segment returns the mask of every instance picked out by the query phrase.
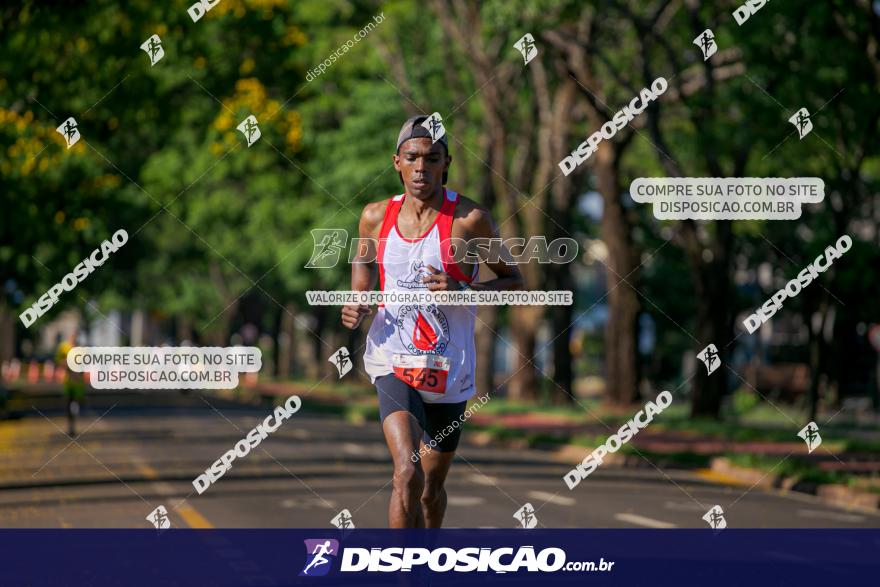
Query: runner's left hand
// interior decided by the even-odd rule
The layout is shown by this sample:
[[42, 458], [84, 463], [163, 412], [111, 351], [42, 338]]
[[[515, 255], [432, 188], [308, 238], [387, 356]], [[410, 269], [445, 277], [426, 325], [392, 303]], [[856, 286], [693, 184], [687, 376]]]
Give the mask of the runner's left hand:
[[427, 268], [432, 274], [423, 278], [423, 283], [426, 283], [429, 291], [456, 291], [460, 290], [460, 283], [445, 273], [435, 268], [431, 265], [427, 265]]

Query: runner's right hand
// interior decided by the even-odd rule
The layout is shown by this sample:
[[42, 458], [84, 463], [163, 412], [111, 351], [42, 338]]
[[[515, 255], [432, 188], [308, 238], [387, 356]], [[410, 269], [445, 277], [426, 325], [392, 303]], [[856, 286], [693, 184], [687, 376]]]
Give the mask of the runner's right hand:
[[364, 317], [372, 313], [371, 307], [365, 304], [358, 305], [344, 305], [341, 312], [342, 316], [342, 322], [345, 327], [354, 330], [360, 325]]

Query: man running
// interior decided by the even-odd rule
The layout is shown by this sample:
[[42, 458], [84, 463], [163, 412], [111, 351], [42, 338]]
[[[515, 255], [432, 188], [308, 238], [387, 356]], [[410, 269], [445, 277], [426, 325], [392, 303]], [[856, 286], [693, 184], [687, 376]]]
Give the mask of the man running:
[[[389, 519], [390, 528], [441, 527], [447, 502], [444, 484], [459, 441], [461, 426], [456, 425], [452, 434], [439, 434], [463, 415], [467, 401], [475, 392], [475, 310], [474, 306], [381, 305], [368, 333], [364, 360], [366, 371], [377, 388], [383, 432], [394, 463]], [[475, 284], [478, 264], [456, 264], [450, 250], [450, 239], [498, 238], [499, 232], [488, 210], [475, 202], [444, 187], [451, 160], [445, 135], [434, 142], [422, 124], [428, 116], [415, 116], [406, 121], [399, 134], [393, 162], [405, 188], [405, 193], [365, 206], [359, 224], [359, 237], [378, 242], [378, 250], [364, 250], [352, 265], [351, 290], [372, 291], [378, 279], [381, 291], [504, 290], [522, 289], [523, 282], [517, 266], [494, 260], [486, 263], [498, 278]], [[355, 330], [372, 309], [365, 305], [349, 305], [342, 308], [342, 323]]]

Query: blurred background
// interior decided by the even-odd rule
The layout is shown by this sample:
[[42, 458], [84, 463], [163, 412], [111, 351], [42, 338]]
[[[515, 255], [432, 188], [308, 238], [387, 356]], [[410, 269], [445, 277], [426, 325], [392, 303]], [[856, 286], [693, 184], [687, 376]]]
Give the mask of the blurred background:
[[[137, 526], [163, 498], [177, 525], [324, 525], [344, 505], [367, 525], [383, 525], [390, 469], [378, 428], [375, 394], [360, 364], [366, 326], [352, 334], [341, 327], [338, 307], [309, 307], [307, 289], [349, 289], [350, 266], [308, 271], [313, 228], [344, 228], [354, 237], [362, 206], [402, 191], [391, 161], [397, 131], [408, 115], [441, 113], [454, 157], [447, 185], [491, 209], [503, 237], [577, 238], [581, 254], [572, 264], [522, 266], [527, 289], [573, 290], [573, 307], [480, 307], [478, 317], [478, 392], [492, 398], [468, 422], [459, 469], [472, 494], [450, 501], [450, 524], [506, 526], [517, 507], [529, 499], [546, 526], [632, 526], [639, 517], [679, 526], [701, 526], [700, 514], [716, 503], [738, 503], [742, 525], [876, 525], [880, 486], [880, 231], [880, 141], [880, 2], [841, 0], [805, 4], [792, 0], [769, 3], [739, 26], [731, 15], [740, 3], [688, 0], [466, 1], [221, 0], [194, 23], [184, 2], [7, 2], [0, 10], [0, 166], [2, 209], [0, 324], [0, 523], [22, 526]], [[67, 374], [62, 353], [71, 345], [238, 345], [260, 346], [264, 369], [230, 393], [98, 392]], [[806, 205], [797, 221], [659, 221], [627, 192], [634, 178], [663, 177], [819, 177], [825, 181], [825, 201]], [[245, 434], [268, 406], [294, 393], [306, 399], [301, 426], [293, 422], [195, 504], [188, 482]], [[674, 392], [675, 403], [608, 464], [618, 477], [602, 481], [606, 466], [572, 494], [560, 476], [664, 388]], [[854, 247], [754, 334], [743, 331], [742, 320], [845, 233]], [[568, 177], [557, 163], [660, 75], [670, 89]], [[27, 329], [17, 316], [121, 227], [130, 241]], [[342, 345], [351, 350], [357, 367], [340, 382], [329, 357]], [[83, 138], [69, 150], [55, 129], [72, 115]], [[714, 343], [723, 365], [709, 377], [695, 354]], [[805, 106], [815, 129], [800, 141], [788, 118]], [[796, 432], [813, 420], [824, 443], [810, 454]], [[263, 136], [249, 148], [236, 126], [252, 113]], [[513, 43], [531, 32], [538, 54], [527, 66]], [[708, 27], [719, 50], [706, 62], [694, 41]], [[165, 54], [154, 66], [140, 45], [156, 33]], [[773, 491], [781, 487], [815, 499], [807, 509]], [[596, 512], [577, 507], [578, 492], [610, 504]], [[65, 422], [71, 395], [83, 406], [76, 423]], [[314, 69], [352, 39], [324, 73]]]

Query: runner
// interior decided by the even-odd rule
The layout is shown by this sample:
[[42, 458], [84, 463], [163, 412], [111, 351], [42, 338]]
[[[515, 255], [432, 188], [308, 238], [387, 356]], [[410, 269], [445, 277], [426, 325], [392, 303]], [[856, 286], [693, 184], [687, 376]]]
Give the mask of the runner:
[[[378, 391], [382, 427], [393, 462], [392, 494], [389, 509], [389, 525], [393, 528], [422, 527], [441, 527], [447, 502], [444, 484], [459, 441], [461, 427], [457, 425], [451, 435], [439, 434], [463, 415], [468, 399], [474, 395], [476, 354], [474, 344], [475, 308], [471, 306], [388, 306], [380, 307], [368, 333], [364, 361], [367, 372]], [[434, 143], [421, 123], [429, 117], [418, 116], [408, 119], [400, 131], [393, 161], [406, 193], [365, 206], [359, 225], [359, 237], [378, 240], [378, 251], [364, 250], [352, 267], [352, 290], [373, 291], [378, 280], [381, 291], [448, 290], [520, 290], [524, 282], [515, 264], [486, 263], [498, 278], [475, 284], [478, 265], [458, 264], [450, 258], [449, 238], [499, 238], [498, 229], [486, 208], [444, 187], [451, 160], [445, 135]], [[342, 323], [354, 330], [372, 310], [365, 305], [350, 305], [342, 308]], [[431, 451], [427, 445], [433, 440], [438, 444]]]

